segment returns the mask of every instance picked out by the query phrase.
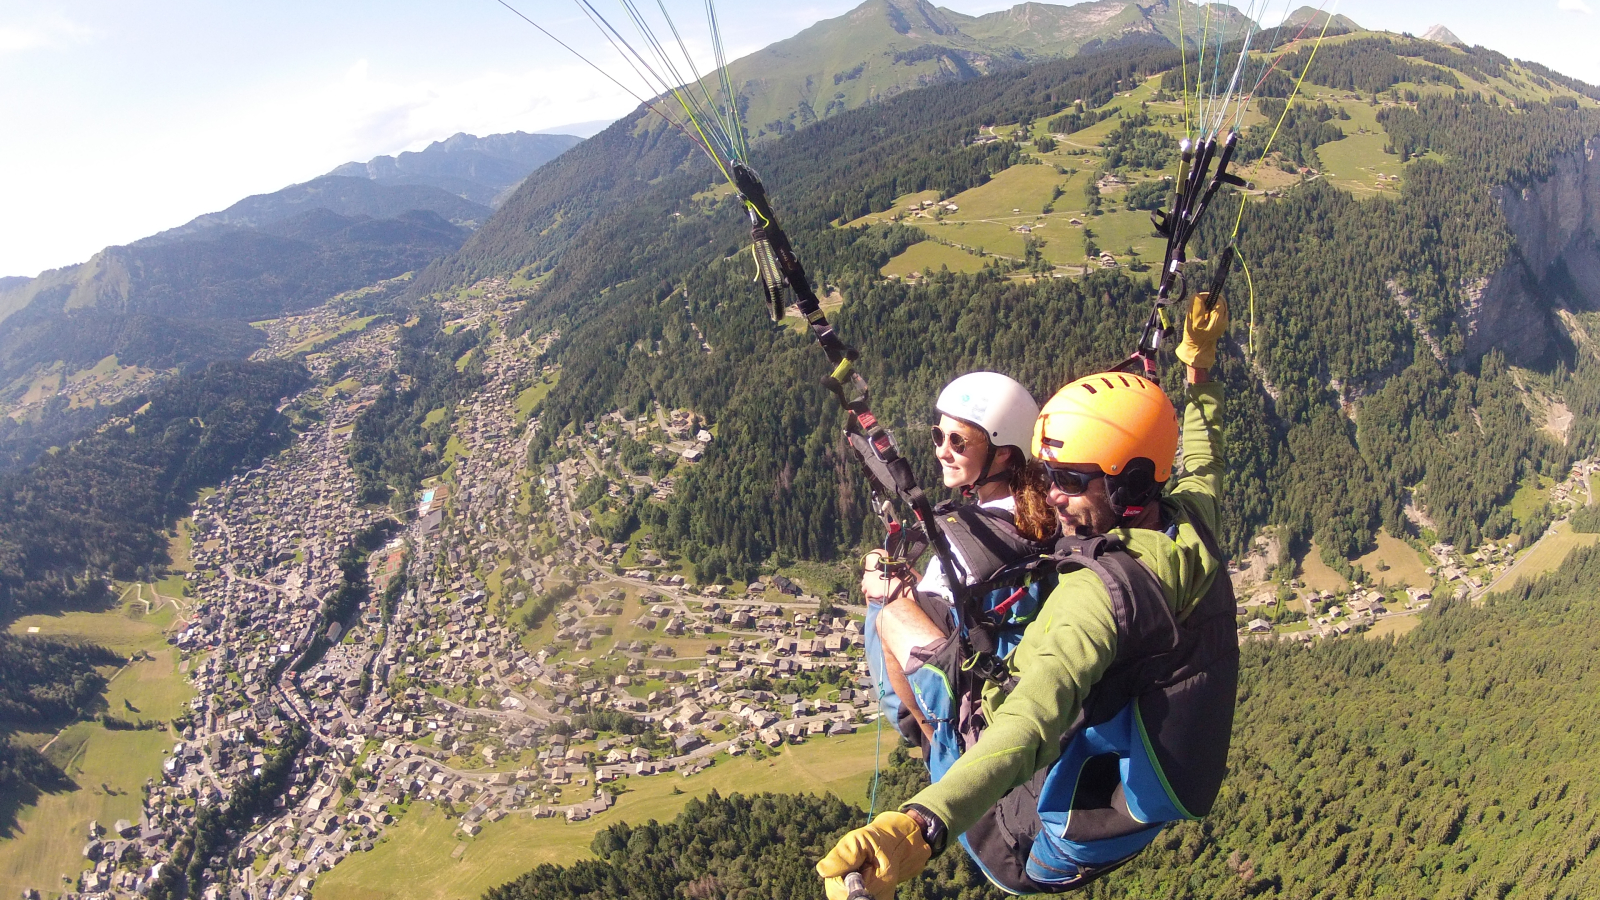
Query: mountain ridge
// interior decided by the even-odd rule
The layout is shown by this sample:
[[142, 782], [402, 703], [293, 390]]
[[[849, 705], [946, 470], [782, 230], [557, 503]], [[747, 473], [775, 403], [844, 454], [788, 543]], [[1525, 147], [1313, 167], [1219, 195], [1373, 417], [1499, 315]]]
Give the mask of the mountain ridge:
[[[1071, 6], [1032, 2], [973, 17], [921, 0], [867, 0], [847, 13], [824, 20], [729, 64], [729, 73], [746, 106], [745, 120], [754, 137], [783, 133], [865, 103], [878, 102], [912, 89], [950, 80], [963, 80], [1047, 59], [1068, 57], [1085, 50], [1128, 43], [1151, 42], [1173, 46], [1196, 40], [1193, 27], [1178, 29], [1180, 14], [1201, 15], [1201, 7], [1179, 0], [1156, 0], [1146, 7], [1128, 0], [1091, 0]], [[1219, 3], [1210, 8], [1228, 31], [1248, 21], [1237, 8]]]
[[323, 209], [346, 217], [392, 218], [412, 210], [427, 210], [461, 227], [476, 228], [493, 212], [490, 208], [434, 186], [423, 184], [385, 184], [369, 178], [330, 174], [272, 192], [247, 197], [220, 211], [199, 216], [184, 225], [133, 242], [128, 246], [140, 246], [198, 236], [228, 228], [264, 228], [314, 209]]
[[507, 189], [512, 188], [531, 172], [582, 141], [579, 137], [563, 134], [526, 133], [518, 131], [480, 137], [462, 132], [432, 143], [422, 150], [375, 157], [365, 163], [349, 162], [335, 168], [326, 175], [366, 178], [376, 182], [432, 186], [483, 206], [497, 207]]
[[[30, 367], [57, 361], [88, 365], [117, 349], [124, 357], [175, 360], [179, 366], [248, 354], [260, 341], [239, 324], [320, 303], [334, 294], [423, 268], [437, 257], [455, 251], [470, 232], [493, 216], [493, 208], [531, 172], [582, 141], [578, 136], [514, 132], [480, 137], [460, 132], [420, 150], [342, 165], [329, 174], [271, 192], [249, 196], [219, 211], [203, 214], [182, 225], [124, 244], [105, 248], [84, 262], [27, 276], [0, 277], [0, 382], [14, 378]], [[182, 341], [161, 340], [147, 350], [131, 345], [163, 329], [193, 339], [192, 353], [181, 353]]]

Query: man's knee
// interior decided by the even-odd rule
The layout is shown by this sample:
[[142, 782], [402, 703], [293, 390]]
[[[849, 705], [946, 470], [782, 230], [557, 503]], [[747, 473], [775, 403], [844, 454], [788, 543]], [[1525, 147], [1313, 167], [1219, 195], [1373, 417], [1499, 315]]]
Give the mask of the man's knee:
[[913, 598], [902, 597], [886, 605], [879, 614], [878, 627], [886, 653], [890, 654], [903, 670], [910, 667], [910, 655], [913, 650], [933, 645], [945, 637], [944, 633], [921, 608]]

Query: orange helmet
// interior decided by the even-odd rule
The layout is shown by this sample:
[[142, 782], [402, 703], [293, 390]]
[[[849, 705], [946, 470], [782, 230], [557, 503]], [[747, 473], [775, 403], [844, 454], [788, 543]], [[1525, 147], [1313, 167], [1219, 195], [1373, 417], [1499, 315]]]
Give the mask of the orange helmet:
[[1162, 484], [1170, 478], [1179, 438], [1179, 421], [1174, 407], [1160, 386], [1138, 375], [1115, 372], [1107, 372], [1081, 378], [1064, 387], [1048, 400], [1036, 421], [1032, 441], [1034, 456], [1048, 464], [1095, 464], [1108, 475], [1121, 475], [1131, 461], [1142, 457], [1154, 463], [1154, 480]]

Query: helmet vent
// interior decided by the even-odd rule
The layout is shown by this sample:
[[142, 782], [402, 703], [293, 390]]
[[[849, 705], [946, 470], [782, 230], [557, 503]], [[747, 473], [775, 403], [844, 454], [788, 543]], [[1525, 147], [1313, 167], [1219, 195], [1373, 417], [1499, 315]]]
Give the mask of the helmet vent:
[[1082, 385], [1090, 394], [1096, 394], [1097, 390], [1091, 385], [1086, 383]]

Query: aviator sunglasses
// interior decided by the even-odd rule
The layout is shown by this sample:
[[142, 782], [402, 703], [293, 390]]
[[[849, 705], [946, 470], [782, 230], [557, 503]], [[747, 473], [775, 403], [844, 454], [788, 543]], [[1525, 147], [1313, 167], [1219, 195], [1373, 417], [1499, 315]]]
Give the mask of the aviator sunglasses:
[[1053, 466], [1046, 464], [1045, 469], [1052, 484], [1058, 489], [1068, 496], [1082, 496], [1094, 480], [1105, 477], [1103, 472], [1084, 472]]

